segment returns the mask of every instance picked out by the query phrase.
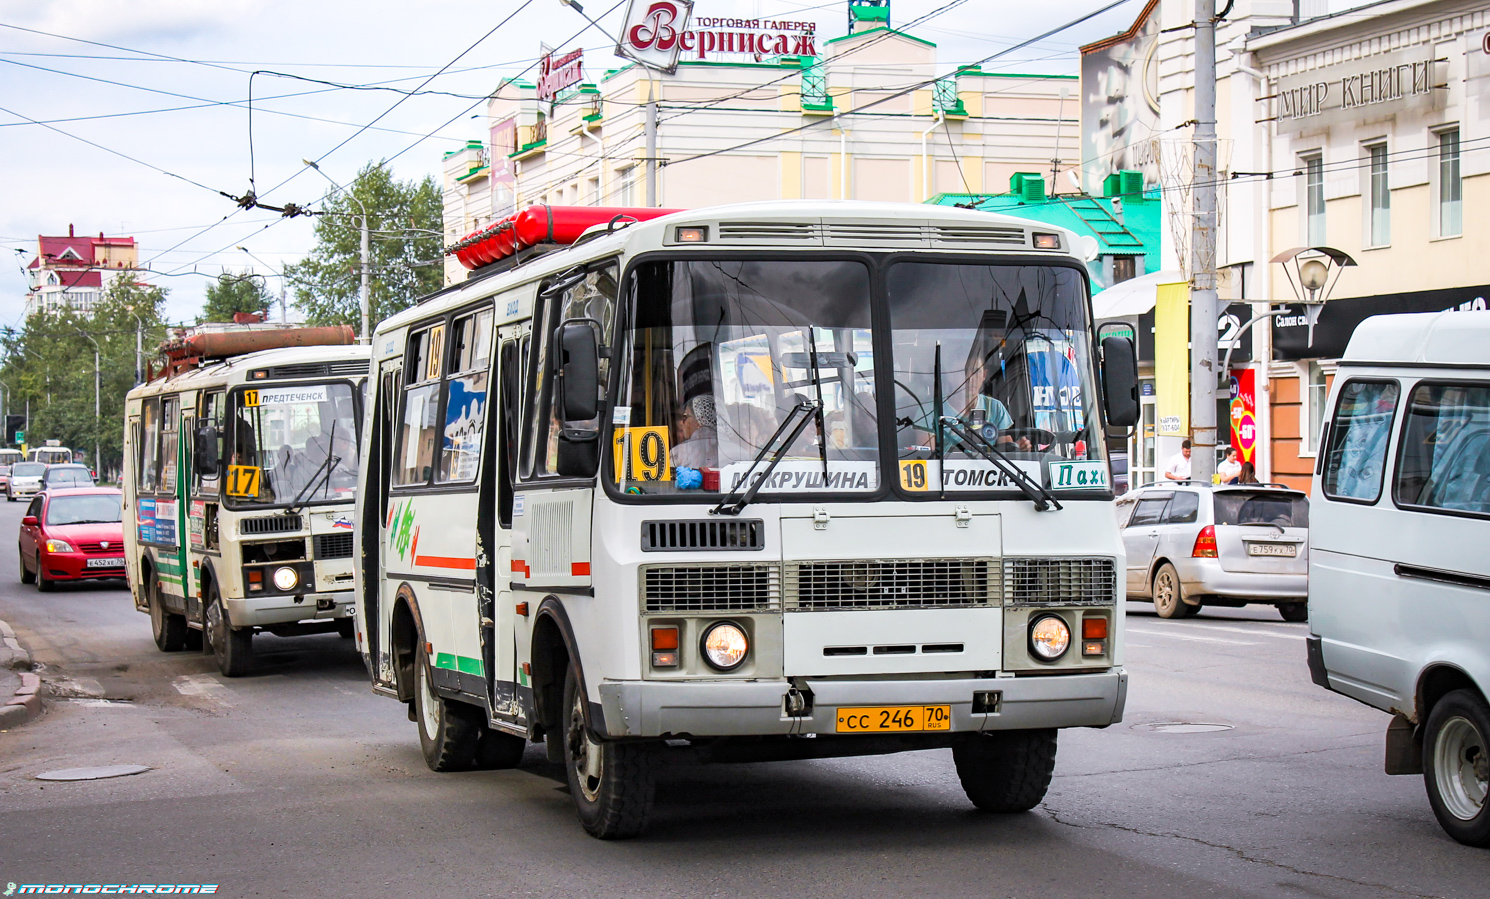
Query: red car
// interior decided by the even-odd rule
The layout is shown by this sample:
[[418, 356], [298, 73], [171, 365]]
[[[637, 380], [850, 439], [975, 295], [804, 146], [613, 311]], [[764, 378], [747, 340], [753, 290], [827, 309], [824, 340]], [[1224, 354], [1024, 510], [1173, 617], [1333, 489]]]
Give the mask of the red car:
[[105, 488], [48, 490], [33, 497], [22, 520], [18, 542], [19, 560], [22, 583], [36, 583], [40, 591], [49, 592], [57, 581], [125, 577], [121, 491]]

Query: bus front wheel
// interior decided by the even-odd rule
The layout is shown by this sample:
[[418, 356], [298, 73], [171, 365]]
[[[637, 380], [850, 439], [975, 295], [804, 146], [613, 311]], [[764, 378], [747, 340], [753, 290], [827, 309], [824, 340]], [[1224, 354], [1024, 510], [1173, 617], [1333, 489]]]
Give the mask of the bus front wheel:
[[247, 673], [252, 663], [252, 628], [235, 628], [222, 601], [216, 583], [212, 583], [207, 586], [206, 636], [220, 671], [225, 677], [238, 677]]
[[414, 659], [414, 711], [419, 730], [422, 753], [429, 768], [437, 772], [463, 771], [472, 768], [484, 723], [479, 721], [474, 707], [441, 698], [434, 692], [429, 660], [421, 637]]
[[600, 839], [628, 839], [639, 835], [645, 827], [655, 794], [656, 747], [649, 743], [624, 743], [594, 740], [587, 725], [586, 695], [572, 666], [566, 676], [564, 694], [566, 714], [563, 751], [568, 783], [582, 826], [591, 835]]
[[1055, 729], [996, 731], [968, 735], [953, 746], [953, 758], [960, 781], [968, 798], [982, 811], [1004, 813], [1029, 811], [1043, 799], [1051, 780], [1056, 759], [1057, 733]]

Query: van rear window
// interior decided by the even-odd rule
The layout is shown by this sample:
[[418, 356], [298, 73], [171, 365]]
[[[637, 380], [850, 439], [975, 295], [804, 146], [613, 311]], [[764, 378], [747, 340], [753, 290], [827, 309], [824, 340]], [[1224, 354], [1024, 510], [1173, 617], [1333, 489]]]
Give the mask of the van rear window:
[[1215, 523], [1219, 525], [1275, 525], [1283, 527], [1305, 528], [1309, 526], [1307, 497], [1299, 494], [1270, 491], [1263, 492], [1219, 491], [1214, 494]]

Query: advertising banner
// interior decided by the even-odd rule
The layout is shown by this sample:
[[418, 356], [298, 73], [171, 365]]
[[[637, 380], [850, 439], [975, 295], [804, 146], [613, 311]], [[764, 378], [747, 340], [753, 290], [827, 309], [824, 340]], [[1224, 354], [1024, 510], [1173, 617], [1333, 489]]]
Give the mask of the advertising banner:
[[1158, 166], [1152, 150], [1152, 139], [1159, 133], [1159, 65], [1156, 52], [1159, 34], [1159, 18], [1156, 0], [1147, 4], [1128, 31], [1081, 48], [1081, 123], [1084, 190], [1100, 195], [1103, 178], [1122, 169], [1143, 171], [1145, 185], [1158, 184]]
[[1156, 293], [1155, 320], [1155, 362], [1156, 400], [1159, 436], [1188, 437], [1189, 387], [1189, 302], [1188, 283], [1158, 285]]
[[1230, 413], [1231, 429], [1231, 446], [1238, 451], [1239, 461], [1257, 464], [1254, 457], [1257, 439], [1255, 377], [1255, 370], [1247, 369], [1233, 369], [1231, 379]]
[[669, 74], [675, 72], [683, 48], [681, 38], [687, 28], [693, 5], [692, 0], [630, 0], [615, 52], [619, 56], [633, 60], [642, 65]]

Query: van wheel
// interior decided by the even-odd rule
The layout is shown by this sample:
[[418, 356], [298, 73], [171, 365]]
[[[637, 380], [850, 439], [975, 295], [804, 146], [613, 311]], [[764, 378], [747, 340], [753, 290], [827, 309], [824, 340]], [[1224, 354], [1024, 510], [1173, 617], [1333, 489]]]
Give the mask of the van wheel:
[[148, 594], [147, 600], [150, 614], [153, 638], [159, 650], [166, 652], [178, 652], [185, 648], [188, 627], [185, 616], [171, 613], [165, 609], [158, 580], [151, 576], [146, 587]]
[[1449, 692], [1434, 707], [1426, 724], [1423, 747], [1424, 777], [1431, 806], [1442, 828], [1457, 841], [1474, 847], [1490, 847], [1490, 804], [1486, 801], [1490, 786], [1490, 706], [1476, 693], [1462, 689]]
[[206, 639], [213, 652], [219, 671], [226, 677], [241, 677], [249, 671], [252, 661], [252, 628], [238, 628], [233, 626], [215, 583], [210, 583], [206, 589]]
[[644, 830], [655, 796], [656, 746], [651, 743], [625, 743], [593, 740], [587, 725], [586, 697], [573, 667], [567, 672], [564, 689], [564, 760], [570, 792], [583, 827], [591, 836], [605, 840], [634, 838]]
[[414, 663], [414, 718], [419, 727], [421, 749], [427, 765], [432, 771], [445, 772], [469, 770], [473, 764], [484, 723], [477, 720], [474, 707], [441, 698], [434, 692], [429, 660], [421, 636]]
[[1284, 621], [1297, 623], [1308, 621], [1308, 613], [1307, 604], [1302, 602], [1280, 604], [1277, 608]]
[[959, 778], [966, 794], [976, 807], [983, 811], [1002, 813], [1029, 811], [1043, 799], [1052, 778], [1057, 748], [1057, 733], [1054, 729], [997, 731], [968, 735], [953, 746], [953, 758]]
[[1155, 574], [1152, 587], [1153, 602], [1159, 618], [1170, 619], [1186, 616], [1182, 587], [1176, 569], [1168, 562], [1160, 565]]
[[20, 580], [22, 584], [32, 584], [36, 582], [35, 573], [28, 568], [24, 557], [20, 552], [18, 546], [18, 562], [20, 570]]

